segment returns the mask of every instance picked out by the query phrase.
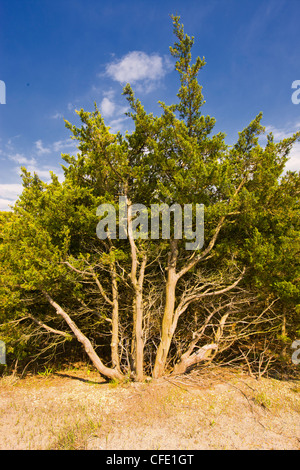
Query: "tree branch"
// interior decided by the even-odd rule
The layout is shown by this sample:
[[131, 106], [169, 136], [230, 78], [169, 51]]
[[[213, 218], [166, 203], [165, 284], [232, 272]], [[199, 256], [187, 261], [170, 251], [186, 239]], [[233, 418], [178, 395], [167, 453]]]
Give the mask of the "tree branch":
[[67, 338], [75, 338], [75, 336], [70, 334], [53, 328], [45, 324], [36, 318], [29, 314], [27, 318], [29, 318], [34, 321], [37, 325], [42, 327], [43, 328], [47, 331], [58, 335], [63, 336]]
[[67, 261], [63, 262], [74, 271], [82, 275], [92, 276], [101, 294], [107, 303], [108, 303], [112, 306], [113, 305], [113, 301], [107, 296], [103, 287], [98, 278], [94, 272], [93, 268], [89, 264], [89, 267], [92, 272], [88, 271], [82, 271], [76, 268], [68, 262]]
[[104, 365], [99, 357], [95, 351], [90, 341], [80, 330], [64, 309], [56, 302], [55, 302], [47, 292], [43, 291], [44, 295], [48, 301], [55, 309], [57, 314], [61, 316], [66, 322], [74, 334], [77, 339], [84, 347], [86, 352], [90, 358], [92, 362], [98, 371], [105, 376], [111, 378], [122, 380], [123, 376], [118, 370], [109, 368]]

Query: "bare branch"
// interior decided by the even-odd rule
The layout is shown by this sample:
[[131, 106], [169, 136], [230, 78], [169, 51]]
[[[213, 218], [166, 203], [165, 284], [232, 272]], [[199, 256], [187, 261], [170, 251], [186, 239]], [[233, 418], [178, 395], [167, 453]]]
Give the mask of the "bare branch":
[[109, 368], [104, 365], [99, 357], [95, 351], [90, 341], [80, 330], [64, 309], [56, 302], [55, 302], [47, 292], [43, 291], [44, 295], [48, 301], [55, 309], [57, 314], [61, 316], [66, 322], [76, 337], [79, 342], [84, 346], [86, 352], [94, 365], [100, 373], [107, 377], [122, 380], [123, 376], [118, 370]]
[[[187, 264], [187, 265], [182, 268], [177, 274], [178, 279], [180, 278], [187, 272], [191, 269], [200, 261], [206, 259], [208, 254], [210, 253], [213, 248], [215, 244], [220, 231], [224, 224], [227, 216], [233, 215], [237, 215], [240, 211], [232, 211], [221, 217], [216, 227], [213, 235], [206, 249], [202, 253], [197, 256], [195, 255], [195, 251]], [[236, 188], [235, 192], [231, 198], [229, 199], [228, 204], [232, 204], [231, 203], [240, 191], [246, 182], [248, 178], [244, 177], [237, 188]]]
[[179, 279], [185, 274], [193, 268], [199, 261], [204, 259], [210, 252], [213, 248], [217, 239], [219, 233], [225, 221], [226, 217], [222, 216], [209, 243], [207, 247], [202, 253], [197, 256], [195, 256], [195, 251], [187, 265], [182, 268], [177, 274], [177, 278]]
[[66, 261], [64, 263], [74, 271], [82, 275], [92, 276], [101, 294], [105, 300], [105, 301], [111, 305], [113, 305], [113, 301], [107, 296], [103, 287], [94, 271], [93, 267], [89, 264], [90, 271], [82, 271], [76, 268], [70, 263]]
[[36, 318], [31, 315], [30, 315], [26, 318], [29, 318], [33, 320], [37, 325], [42, 327], [43, 328], [47, 331], [51, 333], [53, 333], [57, 335], [63, 336], [67, 338], [75, 338], [75, 336], [69, 333], [64, 332], [60, 330], [55, 329], [45, 324]]
[[[175, 310], [174, 315], [172, 326], [172, 331], [175, 331], [179, 317], [188, 307], [191, 303], [202, 298], [212, 296], [217, 296], [228, 292], [236, 287], [243, 277], [247, 268], [244, 267], [241, 274], [237, 280], [232, 284], [222, 289], [217, 290], [213, 291], [197, 292], [188, 296], [182, 298], [181, 302]], [[200, 289], [201, 290], [202, 286]]]

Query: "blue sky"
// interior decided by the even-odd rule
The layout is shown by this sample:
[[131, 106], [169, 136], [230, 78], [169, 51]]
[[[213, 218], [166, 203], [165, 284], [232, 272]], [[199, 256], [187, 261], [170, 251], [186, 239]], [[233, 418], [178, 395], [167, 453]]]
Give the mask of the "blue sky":
[[[0, 0], [0, 79], [6, 84], [6, 104], [0, 104], [0, 210], [6, 210], [21, 191], [20, 169], [22, 165], [38, 173], [43, 180], [49, 180], [49, 171], [53, 170], [62, 180], [61, 153], [76, 153], [76, 149], [64, 124], [64, 118], [75, 124], [79, 123], [74, 109], [92, 110], [95, 100], [113, 131], [130, 129], [131, 124], [124, 114], [127, 104], [121, 90], [126, 82], [130, 83], [147, 110], [159, 114], [158, 100], [173, 103], [179, 86], [178, 76], [174, 69], [174, 60], [169, 53], [169, 46], [174, 44], [170, 14], [179, 14], [187, 34], [196, 38], [192, 57], [204, 56], [207, 62], [199, 77], [206, 103], [201, 110], [217, 119], [215, 132], [224, 131], [227, 135], [226, 142], [231, 145], [236, 139], [239, 133], [259, 112], [263, 111], [263, 125], [274, 133], [275, 139], [281, 139], [300, 129], [300, 105], [292, 103], [292, 83], [300, 78], [300, 0], [215, 0], [157, 1], [47, 0]], [[293, 170], [300, 170], [300, 144], [296, 144], [287, 167]]]

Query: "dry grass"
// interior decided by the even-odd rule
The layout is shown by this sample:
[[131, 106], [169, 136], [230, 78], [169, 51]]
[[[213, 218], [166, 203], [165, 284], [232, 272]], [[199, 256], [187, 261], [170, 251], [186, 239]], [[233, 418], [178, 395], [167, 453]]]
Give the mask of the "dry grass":
[[300, 381], [287, 382], [263, 378], [259, 381], [230, 369], [210, 369], [180, 377], [162, 379], [143, 384], [130, 383], [122, 385], [107, 384], [94, 372], [83, 368], [55, 374], [48, 373], [23, 379], [5, 377], [0, 380], [0, 449], [148, 449], [155, 450], [180, 449], [184, 450], [201, 449], [300, 449]]

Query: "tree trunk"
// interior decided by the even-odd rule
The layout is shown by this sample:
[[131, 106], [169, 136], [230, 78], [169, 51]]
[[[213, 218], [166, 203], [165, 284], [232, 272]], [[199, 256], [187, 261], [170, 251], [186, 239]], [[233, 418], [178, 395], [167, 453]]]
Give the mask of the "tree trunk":
[[287, 347], [286, 338], [287, 334], [286, 325], [286, 307], [284, 307], [283, 310], [282, 320], [281, 331], [282, 338], [283, 340], [282, 355], [285, 356], [287, 351]]
[[141, 289], [137, 289], [135, 294], [134, 305], [134, 322], [133, 329], [134, 327], [133, 336], [133, 347], [134, 367], [135, 377], [137, 381], [142, 381], [144, 373], [143, 371], [144, 367], [144, 351], [143, 328], [143, 298]]
[[115, 265], [113, 262], [111, 266], [112, 288], [112, 301], [113, 305], [112, 312], [112, 326], [111, 349], [111, 355], [113, 367], [120, 372], [119, 344], [119, 316], [118, 293], [118, 289], [116, 271]]
[[168, 273], [166, 287], [166, 296], [164, 312], [162, 323], [161, 340], [157, 351], [153, 374], [154, 379], [162, 376], [165, 370], [166, 363], [173, 335], [174, 334], [173, 321], [176, 297], [175, 296], [176, 286], [178, 278], [176, 274], [177, 248], [177, 240], [171, 240], [171, 250], [168, 262]]
[[147, 256], [144, 252], [143, 258], [140, 269], [138, 279], [133, 279], [133, 284], [135, 293], [133, 303], [133, 330], [132, 347], [132, 351], [131, 351], [134, 364], [134, 368], [135, 378], [138, 381], [142, 381], [144, 376], [144, 342], [143, 335], [144, 337], [143, 318], [144, 313], [143, 304], [143, 288], [144, 276], [147, 259]]
[[134, 365], [133, 365], [135, 377], [137, 381], [143, 380], [144, 372], [143, 370], [144, 366], [144, 361], [143, 318], [143, 289], [144, 277], [147, 260], [147, 255], [144, 251], [140, 267], [139, 268], [138, 252], [132, 230], [132, 206], [130, 200], [127, 198], [127, 212], [128, 234], [131, 250], [131, 270], [130, 277], [134, 291], [133, 310], [133, 330], [131, 352]]
[[202, 347], [196, 352], [188, 356], [184, 357], [184, 354], [181, 358], [180, 363], [176, 364], [172, 373], [171, 376], [184, 374], [190, 367], [197, 364], [202, 361], [206, 359], [207, 354], [209, 354], [212, 350], [216, 350], [218, 348], [217, 344], [209, 344]]
[[209, 344], [203, 346], [193, 353], [193, 351], [199, 339], [200, 335], [197, 336], [191, 343], [189, 347], [185, 353], [181, 357], [180, 362], [176, 364], [173, 371], [171, 375], [178, 375], [183, 374], [192, 366], [197, 364], [202, 361], [207, 359], [212, 360], [214, 356], [218, 353], [219, 343], [223, 334], [223, 330], [227, 319], [229, 315], [228, 311], [221, 319], [214, 339], [214, 343]]
[[49, 302], [55, 309], [57, 314], [61, 316], [66, 322], [76, 337], [79, 342], [83, 345], [87, 354], [91, 360], [93, 364], [99, 372], [101, 374], [111, 379], [123, 380], [123, 376], [118, 370], [109, 368], [104, 365], [95, 351], [90, 341], [79, 329], [74, 322], [70, 317], [63, 309], [60, 305], [55, 302], [46, 292], [43, 292], [45, 296]]

